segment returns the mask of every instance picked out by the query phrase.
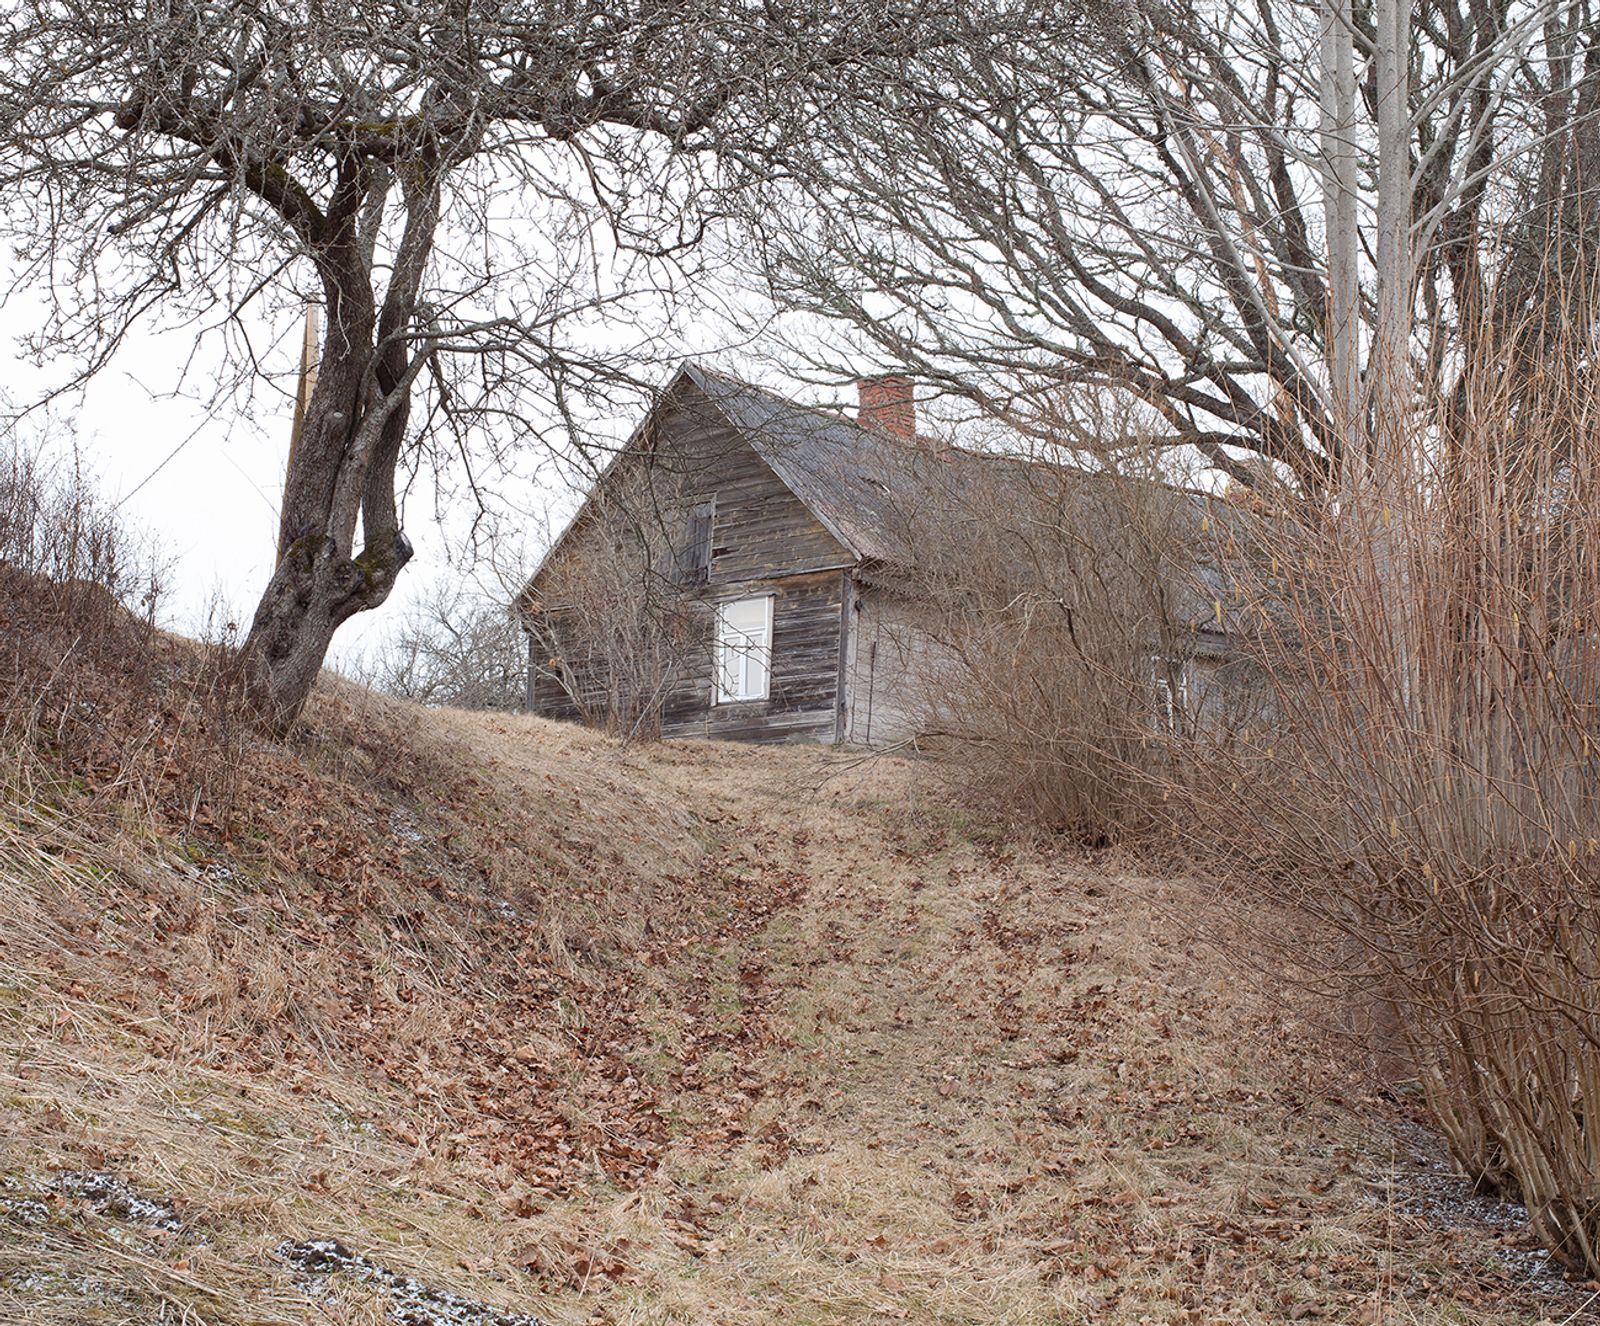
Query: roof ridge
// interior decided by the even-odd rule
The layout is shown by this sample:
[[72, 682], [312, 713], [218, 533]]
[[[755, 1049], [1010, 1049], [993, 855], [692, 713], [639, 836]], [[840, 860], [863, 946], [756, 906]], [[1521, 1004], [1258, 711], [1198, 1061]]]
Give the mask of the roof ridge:
[[831, 422], [848, 424], [869, 438], [876, 438], [877, 434], [861, 425], [858, 420], [843, 411], [795, 399], [772, 388], [743, 379], [690, 356], [684, 360], [683, 368], [698, 374], [718, 379], [731, 386], [758, 394], [787, 407], [819, 415]]

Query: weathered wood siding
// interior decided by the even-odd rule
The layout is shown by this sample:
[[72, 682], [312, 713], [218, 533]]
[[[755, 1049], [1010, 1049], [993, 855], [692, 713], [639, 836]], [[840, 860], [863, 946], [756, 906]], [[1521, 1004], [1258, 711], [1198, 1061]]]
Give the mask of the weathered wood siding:
[[727, 590], [751, 582], [847, 566], [855, 560], [749, 445], [697, 391], [691, 391], [665, 422], [654, 462], [682, 485], [685, 500], [715, 500], [709, 588], [728, 598]]
[[[704, 646], [683, 669], [678, 685], [668, 695], [662, 716], [662, 735], [670, 737], [703, 737], [760, 742], [835, 741], [838, 731], [839, 629], [844, 583], [841, 571], [825, 571], [777, 578], [724, 583], [706, 599]], [[768, 698], [758, 701], [718, 702], [715, 695], [711, 638], [715, 602], [722, 598], [738, 598], [769, 593], [774, 594], [772, 659]]]
[[[648, 494], [633, 501], [663, 578], [670, 576], [693, 507], [715, 502], [710, 563], [705, 583], [693, 589], [692, 637], [666, 691], [660, 722], [663, 735], [716, 737], [754, 741], [835, 740], [840, 733], [840, 629], [847, 571], [854, 559], [696, 387], [685, 383], [659, 413], [655, 429], [638, 455], [625, 457], [604, 482]], [[717, 602], [768, 593], [775, 595], [769, 697], [760, 701], [717, 703], [714, 687], [712, 637]], [[529, 708], [547, 717], [580, 717], [573, 698], [540, 657], [537, 644], [530, 651]], [[558, 549], [555, 566], [569, 566], [595, 554], [595, 532], [580, 521]], [[590, 693], [605, 690], [598, 678], [582, 677], [576, 684]]]
[[879, 748], [904, 742], [921, 731], [928, 708], [928, 688], [935, 683], [934, 672], [942, 656], [913, 601], [880, 587], [853, 583], [844, 672], [845, 679], [843, 739], [849, 743]]
[[[546, 643], [530, 634], [528, 643], [529, 653], [529, 671], [525, 702], [528, 711], [550, 718], [583, 721], [584, 715], [577, 701], [563, 684], [552, 661], [545, 656], [549, 651]], [[585, 677], [584, 682], [597, 690], [603, 688], [603, 677]]]

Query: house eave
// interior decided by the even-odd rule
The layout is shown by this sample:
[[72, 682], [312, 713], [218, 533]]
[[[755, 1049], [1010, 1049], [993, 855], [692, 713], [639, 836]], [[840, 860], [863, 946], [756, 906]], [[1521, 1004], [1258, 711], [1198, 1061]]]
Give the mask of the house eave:
[[794, 496], [823, 527], [834, 540], [858, 563], [862, 560], [863, 553], [827, 513], [814, 506], [804, 495], [805, 485], [798, 481], [791, 468], [771, 448], [762, 445], [762, 440], [739, 426], [716, 401], [716, 385], [709, 381], [709, 374], [693, 361], [686, 360], [681, 370], [700, 389], [722, 417], [756, 452], [763, 462], [770, 467]]

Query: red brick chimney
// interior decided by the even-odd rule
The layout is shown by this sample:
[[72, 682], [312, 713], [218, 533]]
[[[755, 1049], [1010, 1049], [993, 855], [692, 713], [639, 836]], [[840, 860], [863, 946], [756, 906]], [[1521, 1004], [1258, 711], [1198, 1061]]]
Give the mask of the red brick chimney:
[[912, 379], [904, 375], [890, 374], [858, 380], [859, 403], [857, 419], [861, 426], [906, 441], [915, 441], [917, 433]]

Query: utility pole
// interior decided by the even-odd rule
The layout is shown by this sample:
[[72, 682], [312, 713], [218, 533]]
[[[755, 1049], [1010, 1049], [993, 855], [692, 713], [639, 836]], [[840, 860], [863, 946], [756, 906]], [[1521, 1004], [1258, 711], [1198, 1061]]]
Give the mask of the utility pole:
[[292, 424], [286, 475], [292, 474], [312, 393], [315, 387], [319, 362], [320, 322], [319, 305], [309, 304], [306, 311], [302, 341], [302, 348]]
[[1403, 703], [1408, 709], [1416, 692], [1416, 615], [1407, 536], [1408, 510], [1414, 491], [1411, 459], [1414, 403], [1410, 356], [1414, 272], [1409, 88], [1410, 0], [1374, 0], [1374, 61], [1377, 142], [1376, 327], [1368, 379], [1370, 391], [1370, 481], [1361, 485], [1359, 519], [1370, 540], [1374, 590], [1387, 620], [1393, 656], [1389, 663]]
[[1320, 152], [1327, 254], [1329, 375], [1330, 400], [1342, 453], [1337, 461], [1346, 481], [1355, 477], [1348, 468], [1362, 463], [1360, 380], [1360, 348], [1358, 190], [1355, 121], [1356, 90], [1351, 0], [1323, 0], [1321, 44]]

